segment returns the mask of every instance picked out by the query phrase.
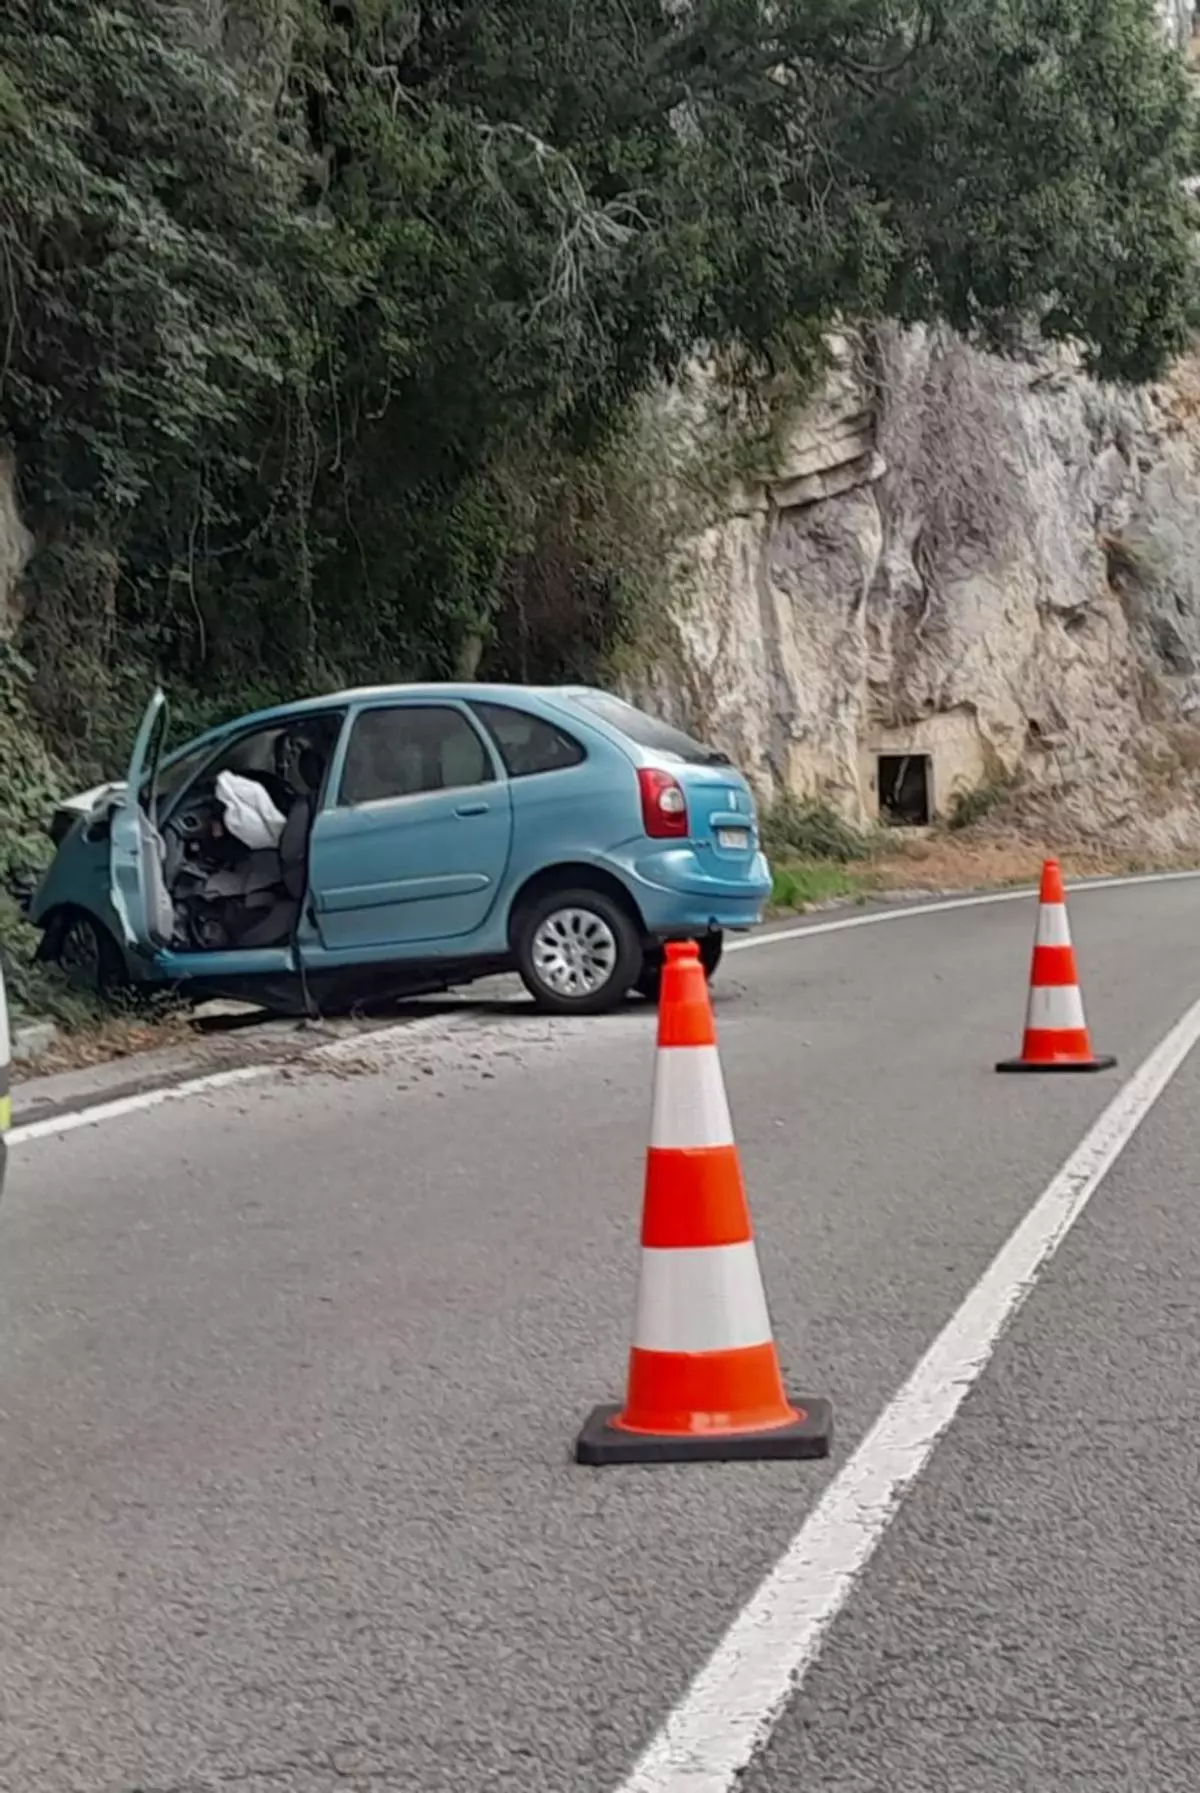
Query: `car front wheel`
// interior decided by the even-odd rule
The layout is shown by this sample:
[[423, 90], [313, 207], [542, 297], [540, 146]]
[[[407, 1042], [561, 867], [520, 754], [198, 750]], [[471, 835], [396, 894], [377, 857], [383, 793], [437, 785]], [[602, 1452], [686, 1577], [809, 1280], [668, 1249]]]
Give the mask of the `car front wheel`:
[[587, 890], [553, 891], [536, 900], [524, 913], [516, 931], [515, 947], [518, 973], [535, 1002], [543, 1011], [561, 1014], [597, 1014], [616, 1008], [633, 985], [642, 963], [642, 945], [636, 925], [621, 906], [603, 893]]
[[102, 923], [81, 910], [70, 911], [64, 920], [57, 947], [57, 962], [68, 981], [77, 989], [102, 998], [112, 998], [126, 987], [127, 977], [123, 956], [117, 942]]

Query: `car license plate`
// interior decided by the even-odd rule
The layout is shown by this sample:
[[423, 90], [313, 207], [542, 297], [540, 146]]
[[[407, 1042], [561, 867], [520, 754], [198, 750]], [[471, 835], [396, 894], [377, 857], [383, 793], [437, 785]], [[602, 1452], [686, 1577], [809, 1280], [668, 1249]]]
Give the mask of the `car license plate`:
[[716, 832], [718, 845], [723, 848], [733, 850], [745, 850], [749, 844], [749, 835], [748, 830], [739, 828], [718, 828]]

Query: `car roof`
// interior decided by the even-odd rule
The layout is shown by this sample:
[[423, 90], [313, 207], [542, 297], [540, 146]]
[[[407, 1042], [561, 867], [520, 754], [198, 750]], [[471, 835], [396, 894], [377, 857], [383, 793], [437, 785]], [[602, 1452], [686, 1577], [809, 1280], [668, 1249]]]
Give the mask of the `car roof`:
[[582, 695], [592, 688], [584, 685], [556, 686], [521, 685], [508, 683], [491, 684], [457, 681], [383, 684], [350, 688], [273, 707], [229, 720], [241, 723], [267, 723], [341, 708], [371, 699], [402, 696], [484, 701], [502, 701], [519, 696], [536, 699], [562, 699]]

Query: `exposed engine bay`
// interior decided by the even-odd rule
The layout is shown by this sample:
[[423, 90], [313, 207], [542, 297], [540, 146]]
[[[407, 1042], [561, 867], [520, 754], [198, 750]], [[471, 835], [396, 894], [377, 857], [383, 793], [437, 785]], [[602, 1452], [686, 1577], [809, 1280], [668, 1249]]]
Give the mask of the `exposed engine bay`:
[[283, 733], [274, 745], [275, 768], [224, 769], [201, 778], [161, 825], [162, 874], [174, 916], [172, 946], [178, 951], [205, 952], [284, 945], [293, 938], [305, 890], [308, 842], [327, 762], [327, 751], [308, 738]]

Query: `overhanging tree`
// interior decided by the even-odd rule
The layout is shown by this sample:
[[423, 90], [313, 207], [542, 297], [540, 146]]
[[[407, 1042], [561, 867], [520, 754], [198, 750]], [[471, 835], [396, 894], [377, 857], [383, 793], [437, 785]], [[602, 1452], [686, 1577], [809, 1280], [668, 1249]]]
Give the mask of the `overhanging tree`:
[[[57, 696], [86, 674], [94, 701], [131, 656], [207, 693], [472, 667], [486, 642], [514, 560], [536, 540], [539, 516], [585, 458], [618, 433], [632, 401], [703, 346], [815, 370], [824, 329], [847, 316], [942, 319], [992, 345], [1033, 320], [1047, 336], [1076, 340], [1102, 376], [1144, 379], [1185, 343], [1194, 308], [1193, 215], [1182, 183], [1194, 166], [1195, 122], [1185, 71], [1156, 34], [1151, 0], [962, 0], [953, 7], [867, 0], [588, 0], [300, 0], [255, 19], [255, 0], [222, 11], [207, 0], [11, 0], [0, 18], [0, 429], [16, 442], [43, 555], [33, 643]], [[269, 67], [262, 59], [266, 19], [278, 17]]]

